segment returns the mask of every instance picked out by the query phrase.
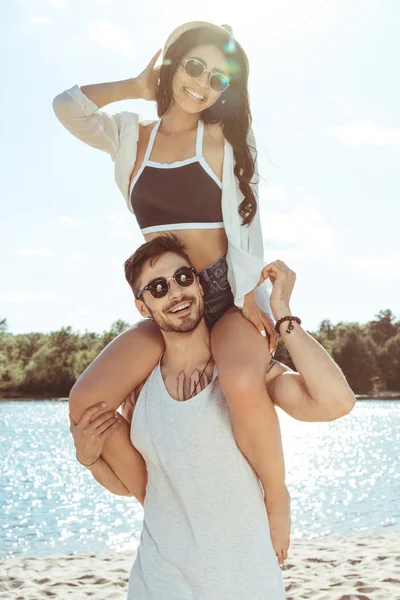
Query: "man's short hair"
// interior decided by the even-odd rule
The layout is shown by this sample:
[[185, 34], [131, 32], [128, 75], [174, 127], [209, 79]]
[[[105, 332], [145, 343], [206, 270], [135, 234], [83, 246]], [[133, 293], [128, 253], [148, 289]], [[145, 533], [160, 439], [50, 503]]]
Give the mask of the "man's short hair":
[[186, 246], [180, 241], [176, 235], [171, 234], [161, 235], [154, 238], [150, 241], [143, 244], [125, 261], [124, 265], [125, 277], [132, 289], [135, 296], [139, 293], [138, 281], [141, 274], [146, 263], [149, 262], [151, 267], [162, 256], [167, 253], [171, 252], [180, 256], [190, 265], [190, 260], [186, 252]]

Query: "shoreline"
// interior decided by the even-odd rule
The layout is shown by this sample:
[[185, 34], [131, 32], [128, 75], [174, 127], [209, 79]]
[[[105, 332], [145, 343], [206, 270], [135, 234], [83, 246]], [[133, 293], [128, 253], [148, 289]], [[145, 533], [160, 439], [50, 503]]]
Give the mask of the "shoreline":
[[[285, 566], [282, 570], [286, 592], [286, 600], [308, 599], [313, 600], [400, 600], [400, 549], [398, 532], [361, 536], [330, 536], [315, 538], [311, 540], [294, 540]], [[45, 595], [60, 600], [67, 596], [76, 600], [89, 596], [106, 600], [125, 600], [129, 573], [135, 556], [111, 552], [57, 556], [4, 558], [0, 559], [0, 599], [15, 600], [19, 598], [37, 598]]]

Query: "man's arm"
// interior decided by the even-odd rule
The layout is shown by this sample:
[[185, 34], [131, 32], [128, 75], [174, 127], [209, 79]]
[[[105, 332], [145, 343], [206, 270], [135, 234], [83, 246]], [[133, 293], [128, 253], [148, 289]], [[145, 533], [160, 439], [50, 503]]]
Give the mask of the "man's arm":
[[[303, 421], [329, 421], [337, 419], [349, 413], [355, 405], [355, 397], [341, 370], [322, 346], [297, 323], [292, 321], [293, 328], [289, 333], [287, 320], [280, 327], [281, 336], [296, 368], [297, 373], [275, 361], [271, 361], [270, 367], [266, 375], [266, 386], [273, 402], [294, 418]], [[281, 261], [276, 261], [266, 267], [263, 272], [264, 278], [270, 278], [273, 288], [271, 295], [271, 308], [276, 320], [292, 314], [289, 303], [295, 280], [295, 274]]]
[[[335, 420], [349, 413], [355, 405], [355, 398], [346, 381], [343, 391], [340, 379], [344, 377], [338, 366], [333, 362], [339, 373], [330, 373], [326, 380], [322, 392], [318, 391], [321, 380], [318, 371], [318, 366], [312, 372], [311, 381], [309, 377], [307, 386], [307, 379], [298, 372], [293, 371], [285, 365], [272, 359], [270, 367], [266, 375], [266, 383], [268, 392], [273, 402], [292, 417], [300, 421], [318, 422]], [[319, 379], [314, 387], [314, 379]], [[325, 363], [326, 356], [320, 362]]]

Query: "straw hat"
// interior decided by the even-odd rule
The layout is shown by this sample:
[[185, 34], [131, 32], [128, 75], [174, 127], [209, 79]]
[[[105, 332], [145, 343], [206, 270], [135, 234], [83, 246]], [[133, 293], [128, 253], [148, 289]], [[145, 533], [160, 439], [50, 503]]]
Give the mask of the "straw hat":
[[163, 53], [163, 57], [164, 57], [168, 49], [181, 35], [187, 31], [198, 28], [203, 27], [207, 27], [216, 31], [221, 32], [227, 33], [233, 36], [232, 30], [229, 25], [224, 25], [220, 26], [209, 22], [201, 21], [192, 21], [179, 26], [171, 33], [166, 42], [164, 46]]

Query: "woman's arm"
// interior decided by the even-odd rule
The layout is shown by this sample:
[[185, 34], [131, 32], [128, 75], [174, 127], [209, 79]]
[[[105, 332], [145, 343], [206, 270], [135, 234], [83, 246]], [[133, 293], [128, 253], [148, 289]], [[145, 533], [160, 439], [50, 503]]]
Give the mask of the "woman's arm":
[[129, 491], [118, 478], [115, 474], [103, 459], [100, 456], [93, 465], [86, 466], [98, 483], [115, 495], [128, 496], [133, 496], [134, 494], [129, 492]]
[[160, 49], [153, 57], [142, 73], [138, 77], [116, 82], [88, 85], [81, 87], [82, 92], [93, 102], [100, 108], [113, 102], [129, 99], [136, 99], [155, 100], [158, 85], [159, 67], [155, 69], [155, 64], [161, 52]]
[[114, 102], [130, 99], [141, 99], [142, 88], [135, 77], [127, 80], [81, 86], [81, 90], [85, 96], [95, 104], [99, 109]]
[[102, 107], [113, 102], [129, 99], [139, 99], [154, 100], [158, 84], [158, 69], [153, 67], [160, 53], [157, 53], [144, 70], [138, 77], [116, 82], [87, 85], [81, 88], [77, 85], [55, 97], [53, 101], [53, 108], [57, 117], [67, 130], [79, 139], [95, 148], [105, 151], [114, 157], [119, 147], [119, 135], [122, 127], [136, 129], [136, 142], [139, 136], [139, 117], [134, 113], [120, 113], [113, 115], [98, 110]]
[[[130, 427], [128, 422], [119, 414], [106, 408], [105, 403], [101, 403], [88, 408], [83, 414], [81, 418], [77, 423], [70, 414], [70, 430], [74, 440], [77, 460], [84, 466], [89, 469], [96, 480], [105, 488], [118, 495], [135, 496], [143, 505], [147, 480], [147, 473], [145, 463], [142, 456], [130, 441]], [[113, 438], [113, 450], [107, 458], [107, 462], [101, 457], [105, 444]]]

